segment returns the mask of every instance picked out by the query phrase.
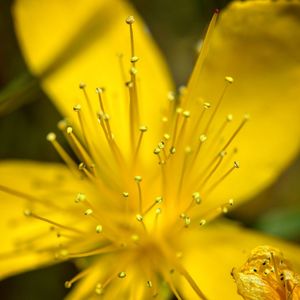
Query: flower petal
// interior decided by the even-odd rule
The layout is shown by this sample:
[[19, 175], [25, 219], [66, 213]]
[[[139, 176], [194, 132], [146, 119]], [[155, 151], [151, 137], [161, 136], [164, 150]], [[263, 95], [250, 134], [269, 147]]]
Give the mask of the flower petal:
[[[183, 257], [185, 266], [209, 300], [210, 299], [241, 299], [237, 292], [237, 288], [235, 283], [230, 274], [233, 267], [239, 267], [245, 262], [253, 248], [260, 245], [268, 245], [276, 247], [282, 251], [286, 259], [290, 261], [296, 270], [300, 271], [300, 247], [278, 239], [251, 231], [241, 227], [231, 222], [220, 221], [210, 225], [201, 231], [191, 231], [186, 237], [190, 244]], [[182, 289], [186, 293], [186, 299], [193, 299], [192, 292], [187, 286]]]
[[[36, 249], [44, 249], [58, 246], [58, 241], [55, 231], [49, 235], [49, 230], [50, 224], [24, 216], [24, 209], [30, 209], [35, 210], [35, 208], [42, 212], [53, 205], [63, 208], [74, 201], [74, 189], [78, 188], [78, 183], [70, 175], [70, 171], [63, 165], [52, 163], [43, 163], [24, 161], [9, 161], [0, 163], [0, 175], [1, 179], [0, 194], [0, 206], [1, 210], [0, 227], [1, 232], [0, 269], [0, 278], [1, 278], [31, 269], [41, 265], [50, 264], [55, 263], [54, 253], [50, 251], [33, 251]], [[70, 219], [65, 210], [61, 211], [57, 210], [57, 214], [52, 216], [56, 221], [63, 220], [67, 223]]]
[[[236, 128], [245, 113], [250, 114], [250, 120], [232, 144], [233, 148], [238, 147], [236, 158], [241, 162], [241, 169], [226, 180], [226, 184], [222, 184], [215, 194], [215, 198], [227, 199], [231, 197], [247, 199], [272, 182], [284, 167], [288, 165], [298, 152], [300, 139], [299, 106], [300, 87], [299, 83], [300, 75], [300, 54], [299, 50], [300, 42], [300, 3], [295, 1], [235, 1], [222, 12], [218, 23], [210, 41], [209, 52], [197, 85], [194, 86], [193, 99], [200, 97], [207, 101], [214, 103], [220, 96], [225, 85], [224, 76], [231, 76], [236, 80], [228, 89], [213, 124], [223, 124], [227, 114], [233, 114]], [[230, 125], [233, 133], [234, 129], [232, 121]]]
[[117, 54], [122, 52], [124, 59], [126, 81], [130, 79], [129, 73], [130, 63], [130, 45], [129, 28], [125, 21], [127, 15], [134, 15], [137, 21], [133, 24], [135, 41], [135, 53], [140, 59], [137, 63], [139, 96], [140, 124], [149, 126], [149, 134], [153, 136], [151, 143], [151, 152], [153, 147], [153, 140], [157, 144], [159, 130], [162, 107], [167, 104], [167, 93], [172, 86], [169, 74], [158, 50], [151, 39], [149, 32], [133, 8], [127, 5], [125, 1], [109, 0], [96, 1], [92, 0], [84, 1], [50, 1], [45, 0], [36, 2], [21, 0], [17, 0], [14, 9], [15, 26], [22, 50], [29, 67], [34, 74], [40, 78], [44, 89], [63, 114], [71, 119], [75, 118], [72, 108], [80, 99], [84, 99], [82, 92], [78, 87], [81, 80], [87, 83], [87, 89], [93, 106], [96, 112], [100, 110], [97, 96], [94, 90], [98, 87], [105, 87], [108, 100], [104, 103], [111, 120], [112, 131], [119, 145], [125, 152], [129, 150], [128, 92], [125, 83]]

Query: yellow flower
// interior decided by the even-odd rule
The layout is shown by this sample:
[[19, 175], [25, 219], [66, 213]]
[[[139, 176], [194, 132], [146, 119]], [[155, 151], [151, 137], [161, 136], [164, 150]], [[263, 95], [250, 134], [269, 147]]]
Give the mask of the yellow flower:
[[[123, 1], [24, 1], [18, 0], [15, 5], [14, 12], [17, 32], [24, 54], [33, 73], [41, 78], [41, 84], [67, 119], [58, 124], [77, 158], [64, 150], [53, 132], [46, 136], [70, 168], [63, 165], [32, 162], [9, 162], [1, 164], [1, 209], [3, 216], [0, 222], [2, 233], [0, 273], [3, 277], [46, 264], [81, 258], [82, 271], [74, 278], [66, 281], [66, 287], [75, 286], [69, 297], [73, 299], [97, 299], [100, 295], [107, 299], [148, 299], [157, 295], [157, 299], [167, 299], [166, 289], [179, 298], [239, 299], [229, 272], [252, 246], [264, 243], [273, 244], [284, 250], [299, 267], [299, 248], [247, 231], [224, 221], [215, 223], [209, 222], [233, 206], [233, 197], [239, 203], [255, 194], [272, 181], [294, 156], [299, 148], [298, 99], [300, 88], [296, 83], [299, 78], [298, 30], [296, 17], [300, 9], [298, 2], [264, 1], [235, 2], [223, 13], [214, 31], [217, 15], [213, 17], [199, 57], [188, 85], [177, 94], [170, 92], [172, 85], [159, 53], [143, 28], [141, 20], [129, 17], [124, 25], [124, 17], [136, 13]], [[250, 112], [252, 121], [246, 124], [245, 112]], [[81, 79], [89, 84], [80, 84], [78, 94], [75, 89]], [[96, 87], [96, 95], [88, 91], [88, 87]], [[242, 162], [241, 170], [237, 158]], [[123, 53], [116, 58], [116, 52]]]
[[246, 263], [241, 268], [232, 270], [232, 275], [236, 282], [238, 289], [238, 293], [246, 300], [273, 300], [288, 299], [295, 300], [300, 299], [300, 275], [293, 271], [291, 264], [285, 259], [283, 255], [278, 249], [268, 246], [260, 246], [252, 250], [251, 254]]

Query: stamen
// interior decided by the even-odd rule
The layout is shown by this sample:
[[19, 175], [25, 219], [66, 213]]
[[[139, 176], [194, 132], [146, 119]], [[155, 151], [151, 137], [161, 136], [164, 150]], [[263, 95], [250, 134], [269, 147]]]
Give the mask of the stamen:
[[[175, 149], [175, 144], [177, 132], [178, 128], [179, 118], [183, 111], [182, 108], [177, 108], [176, 111], [176, 115], [177, 113], [175, 123], [172, 136], [172, 143], [171, 148], [170, 147], [170, 153], [174, 154], [176, 152], [173, 150], [172, 149]], [[174, 151], [174, 153], [171, 152], [172, 151]]]
[[65, 282], [65, 287], [67, 288], [71, 288], [73, 283], [74, 283], [84, 277], [90, 272], [90, 268], [89, 268], [85, 270], [84, 270], [78, 274], [70, 280]]
[[210, 188], [208, 188], [206, 192], [203, 192], [207, 195], [209, 194], [220, 184], [236, 169], [240, 168], [240, 166], [239, 162], [235, 161], [234, 160], [234, 165], [223, 175], [214, 183], [212, 184]]
[[92, 158], [90, 156], [86, 150], [82, 145], [74, 133], [72, 127], [68, 126], [66, 130], [67, 135], [69, 138], [70, 144], [76, 149], [75, 153], [78, 153], [78, 157], [80, 157], [90, 169], [94, 169], [90, 167], [93, 166]]
[[244, 126], [249, 119], [250, 118], [249, 115], [245, 115], [244, 118], [239, 126], [236, 130], [232, 135], [225, 145], [223, 147], [221, 151], [225, 151], [232, 142], [234, 139], [238, 134]]
[[81, 83], [80, 82], [79, 87], [83, 92], [89, 111], [91, 119], [92, 118], [94, 118], [94, 114], [91, 104], [91, 102], [87, 93], [86, 89], [86, 85], [85, 83]]
[[123, 62], [124, 55], [122, 53], [118, 53], [117, 56], [119, 61], [119, 65], [121, 73], [121, 76], [124, 83], [128, 82], [127, 81], [125, 69], [124, 64], [124, 60]]
[[90, 150], [90, 148], [88, 142], [87, 135], [86, 135], [84, 123], [81, 109], [81, 105], [78, 104], [74, 106], [73, 109], [77, 114], [80, 127], [83, 138], [86, 145], [89, 150]]
[[69, 167], [73, 172], [77, 173], [76, 170], [77, 170], [77, 166], [76, 164], [66, 151], [63, 149], [61, 145], [57, 142], [55, 133], [52, 132], [48, 134], [46, 138], [54, 147], [57, 152], [63, 160]]
[[202, 189], [204, 187], [209, 180], [214, 174], [221, 164], [224, 158], [227, 153], [223, 151], [224, 152], [220, 152], [220, 154], [218, 156], [219, 158], [217, 162], [211, 171], [206, 177], [203, 181], [201, 185]]
[[34, 218], [45, 222], [63, 229], [78, 233], [79, 234], [84, 234], [83, 232], [75, 228], [64, 225], [61, 224], [46, 218], [38, 215], [32, 212], [31, 210], [27, 209], [24, 211], [24, 215], [28, 217], [32, 217]]
[[156, 197], [154, 202], [143, 212], [143, 216], [145, 216], [155, 205], [160, 204], [163, 202], [163, 197], [161, 196], [157, 196], [159, 197]]
[[140, 132], [140, 134], [137, 146], [135, 152], [135, 153], [133, 157], [134, 161], [137, 162], [138, 160], [138, 156], [142, 141], [144, 133], [147, 132], [148, 129], [147, 126], [140, 126], [139, 130]]
[[105, 246], [98, 248], [98, 249], [81, 252], [68, 253], [68, 257], [71, 258], [82, 258], [96, 255], [110, 253], [120, 250], [121, 249], [113, 245], [105, 245]]
[[204, 133], [207, 134], [209, 130], [213, 120], [221, 105], [222, 101], [223, 100], [228, 87], [230, 87], [228, 86], [234, 82], [232, 81], [234, 81], [232, 77], [227, 76], [226, 78], [225, 76], [225, 81], [226, 83], [220, 96], [213, 111], [207, 124], [205, 128]]
[[137, 184], [138, 190], [139, 206], [138, 205], [139, 211], [140, 212], [141, 212], [143, 211], [142, 204], [143, 206], [142, 193], [140, 184], [142, 180], [142, 177], [140, 176], [135, 176], [134, 179]]

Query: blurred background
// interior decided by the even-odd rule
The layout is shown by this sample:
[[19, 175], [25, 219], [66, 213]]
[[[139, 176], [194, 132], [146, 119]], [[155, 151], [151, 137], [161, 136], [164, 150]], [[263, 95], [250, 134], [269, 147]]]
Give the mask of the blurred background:
[[[10, 11], [13, 0], [0, 0], [0, 38], [2, 42], [0, 49], [0, 159], [11, 159], [15, 158], [54, 161], [60, 159], [45, 139], [46, 134], [55, 128], [60, 116], [40, 88], [37, 82], [27, 69], [19, 49], [14, 32]], [[197, 53], [196, 49], [215, 8], [223, 8], [230, 1], [226, 0], [189, 0], [185, 1], [177, 0], [131, 0], [145, 21], [162, 51], [174, 76], [175, 82], [179, 85], [186, 83], [193, 66]], [[228, 217], [239, 221], [246, 226], [276, 235], [294, 242], [300, 242], [300, 188], [299, 184], [300, 166], [300, 157], [297, 158], [272, 186], [259, 195], [249, 204], [245, 204], [232, 212]], [[53, 267], [27, 273], [0, 282], [0, 298], [5, 300], [12, 299], [62, 299], [67, 292], [64, 286], [64, 281], [74, 276], [77, 272], [75, 268], [70, 262]]]

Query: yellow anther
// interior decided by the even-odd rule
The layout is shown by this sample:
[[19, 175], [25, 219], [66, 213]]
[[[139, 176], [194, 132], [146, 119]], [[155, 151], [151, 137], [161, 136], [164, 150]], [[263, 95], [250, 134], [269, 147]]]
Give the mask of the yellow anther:
[[209, 109], [211, 106], [212, 105], [208, 102], [204, 102], [203, 105], [204, 109]]
[[142, 177], [138, 175], [134, 177], [134, 180], [138, 183], [142, 181]]
[[122, 271], [123, 272], [118, 273], [118, 277], [122, 279], [126, 277], [126, 273]]
[[124, 192], [122, 194], [124, 198], [125, 196], [125, 198], [129, 197], [129, 193], [128, 192]]
[[191, 220], [189, 216], [186, 216], [184, 219], [184, 223], [185, 227], [187, 227], [191, 224]]
[[204, 219], [202, 219], [199, 223], [200, 226], [204, 226], [206, 224], [206, 220]]
[[177, 115], [178, 114], [182, 114], [183, 110], [182, 108], [178, 107], [176, 110]]
[[250, 121], [250, 115], [249, 114], [245, 114], [244, 116], [244, 120], [248, 121], [249, 119]]
[[170, 135], [166, 133], [167, 134], [163, 134], [165, 135], [163, 136], [166, 141], [168, 141], [170, 139]]
[[32, 211], [28, 209], [25, 209], [24, 211], [24, 215], [27, 217], [31, 216], [32, 215]]
[[84, 89], [86, 86], [86, 84], [82, 82], [80, 84], [79, 82], [79, 87], [80, 89]]
[[82, 193], [78, 193], [76, 196], [75, 201], [75, 203], [77, 203], [85, 201], [87, 197], [86, 196], [86, 195]]
[[62, 131], [64, 131], [67, 127], [67, 122], [64, 118], [63, 120], [61, 120], [57, 123], [57, 127]]
[[93, 214], [93, 210], [89, 208], [90, 209], [87, 209], [84, 213], [84, 215], [89, 216], [92, 214]]
[[137, 221], [142, 222], [143, 220], [143, 216], [141, 214], [137, 214], [136, 217]]
[[228, 114], [226, 118], [227, 121], [230, 122], [233, 120], [233, 115], [232, 114]]
[[153, 285], [151, 281], [150, 280], [146, 282], [148, 283], [146, 283], [148, 288], [152, 288]]
[[227, 154], [227, 152], [225, 151], [221, 151], [219, 154], [220, 157], [222, 158], [226, 156]]
[[170, 149], [170, 153], [173, 154], [175, 154], [176, 150], [176, 148], [175, 147], [171, 147]]
[[198, 206], [200, 204], [202, 200], [200, 196], [200, 193], [198, 192], [194, 192], [192, 195], [193, 199]]
[[161, 196], [159, 196], [155, 198], [156, 205], [157, 204], [159, 204], [163, 202], [163, 197]]
[[165, 116], [163, 116], [161, 120], [162, 120], [163, 123], [167, 123], [168, 122], [168, 118]]
[[173, 91], [169, 91], [171, 92], [168, 92], [167, 99], [171, 102], [173, 102], [175, 99], [175, 93]]
[[231, 84], [235, 81], [234, 80], [231, 76], [226, 76], [225, 79], [225, 81], [229, 83], [230, 84]]
[[164, 149], [165, 145], [166, 144], [162, 141], [158, 143], [158, 148], [160, 149]]
[[132, 75], [136, 75], [138, 72], [138, 70], [134, 67], [132, 67], [130, 68], [130, 72]]
[[225, 214], [229, 213], [228, 212], [228, 208], [227, 207], [223, 207], [222, 212]]
[[79, 171], [80, 170], [84, 170], [86, 167], [86, 166], [82, 161], [78, 166]]
[[236, 168], [240, 168], [240, 163], [238, 161], [234, 161], [234, 167]]
[[106, 90], [102, 87], [98, 87], [97, 86], [96, 91], [97, 94], [101, 94]]
[[200, 142], [203, 143], [207, 140], [207, 136], [205, 134], [201, 134], [199, 138]]
[[66, 132], [68, 133], [66, 134], [71, 134], [73, 132], [73, 128], [69, 126], [68, 125]]
[[184, 219], [186, 216], [186, 214], [185, 213], [181, 213], [180, 216], [180, 218]]
[[161, 214], [162, 211], [161, 208], [157, 208], [155, 212], [157, 216], [158, 215]]
[[136, 63], [139, 59], [140, 58], [136, 56], [132, 56], [134, 57], [131, 57], [130, 62], [132, 63]]
[[132, 24], [136, 21], [135, 20], [133, 16], [128, 16], [126, 19], [126, 23], [128, 24]]
[[183, 111], [183, 113], [182, 113], [185, 118], [189, 118], [190, 116], [190, 111]]
[[77, 104], [73, 106], [73, 110], [77, 112], [81, 110], [81, 105], [79, 104]]
[[64, 283], [65, 287], [66, 288], [71, 288], [72, 284], [70, 281], [65, 281], [65, 285]]
[[132, 88], [133, 86], [133, 85], [132, 81], [128, 81], [127, 80], [126, 85], [128, 88]]
[[230, 199], [228, 202], [230, 206], [233, 206], [234, 203], [234, 199]]
[[96, 226], [96, 233], [101, 233], [103, 230], [103, 226], [99, 224]]
[[146, 132], [148, 130], [147, 126], [143, 125], [139, 127], [139, 131], [144, 132]]
[[95, 291], [96, 294], [98, 295], [102, 295], [104, 290], [101, 284], [99, 282], [96, 286]]
[[50, 132], [46, 137], [47, 140], [51, 142], [56, 140], [56, 134], [52, 132]]

